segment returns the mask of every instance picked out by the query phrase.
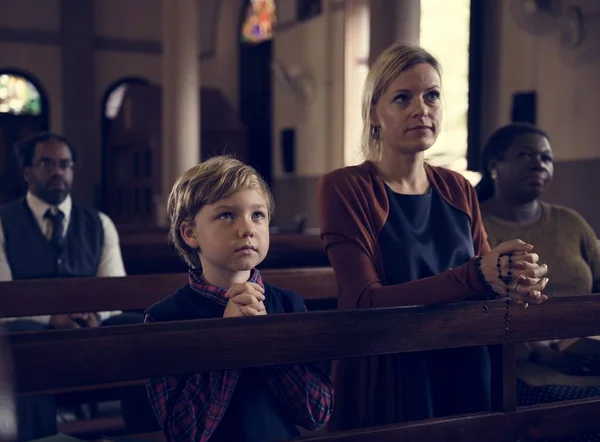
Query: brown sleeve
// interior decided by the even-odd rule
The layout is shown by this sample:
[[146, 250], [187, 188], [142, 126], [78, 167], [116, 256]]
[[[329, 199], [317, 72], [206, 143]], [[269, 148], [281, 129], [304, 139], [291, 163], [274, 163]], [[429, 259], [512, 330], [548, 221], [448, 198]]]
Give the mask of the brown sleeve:
[[364, 204], [362, 189], [347, 182], [340, 182], [339, 177], [325, 176], [320, 183], [318, 191], [318, 198], [322, 238], [325, 244], [325, 249], [334, 270], [339, 288], [339, 307], [344, 309], [420, 305], [463, 300], [470, 297], [487, 293], [487, 286], [479, 279], [474, 258], [465, 264], [437, 275], [394, 286], [384, 286], [378, 273], [375, 254], [379, 252], [377, 245], [370, 243], [370, 236], [367, 227], [375, 215], [374, 209]]

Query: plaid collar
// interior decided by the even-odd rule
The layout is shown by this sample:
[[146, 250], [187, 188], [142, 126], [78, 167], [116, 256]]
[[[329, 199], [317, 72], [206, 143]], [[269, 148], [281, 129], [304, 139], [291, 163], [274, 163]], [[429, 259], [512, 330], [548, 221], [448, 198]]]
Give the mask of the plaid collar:
[[[201, 269], [193, 269], [189, 271], [189, 283], [190, 287], [200, 294], [224, 306], [226, 306], [229, 300], [225, 296], [229, 288], [216, 287], [208, 284], [202, 279], [202, 273]], [[252, 269], [248, 282], [256, 283], [262, 287], [263, 283], [262, 278], [258, 269]]]

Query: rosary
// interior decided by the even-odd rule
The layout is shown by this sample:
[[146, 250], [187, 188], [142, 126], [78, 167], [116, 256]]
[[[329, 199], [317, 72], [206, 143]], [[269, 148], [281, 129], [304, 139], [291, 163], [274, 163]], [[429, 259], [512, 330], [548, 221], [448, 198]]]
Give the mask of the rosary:
[[[506, 305], [505, 320], [505, 338], [508, 338], [509, 333], [510, 311], [510, 284], [512, 273], [512, 267], [513, 263], [511, 254], [500, 253], [498, 257], [497, 264], [498, 279], [505, 284], [505, 290], [506, 294], [505, 301]], [[501, 270], [501, 260], [504, 255], [508, 258], [508, 269], [506, 275], [503, 276]], [[486, 296], [483, 303], [483, 308], [485, 313], [489, 313], [489, 308], [488, 304], [489, 296]], [[481, 257], [476, 262], [477, 269], [484, 282], [485, 279], [481, 270]], [[488, 288], [492, 290], [491, 286], [488, 282]]]

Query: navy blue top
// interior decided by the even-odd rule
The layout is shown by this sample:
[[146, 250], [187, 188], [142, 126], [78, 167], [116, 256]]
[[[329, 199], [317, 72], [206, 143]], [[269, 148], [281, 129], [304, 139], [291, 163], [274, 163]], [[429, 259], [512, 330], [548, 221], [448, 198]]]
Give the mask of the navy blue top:
[[[424, 195], [408, 195], [396, 193], [386, 185], [386, 190], [390, 205], [389, 216], [381, 232], [379, 240], [384, 266], [387, 285], [394, 285], [432, 276], [463, 264], [475, 255], [469, 217], [465, 213], [449, 205], [433, 185]], [[402, 403], [406, 420], [421, 419], [490, 410], [490, 379], [489, 356], [485, 347], [478, 347], [402, 354], [397, 356], [398, 369], [401, 373], [400, 379], [409, 380], [402, 387], [399, 399]]]
[[386, 185], [390, 206], [388, 218], [379, 238], [388, 285], [394, 285], [436, 275], [448, 269], [462, 265], [474, 256], [474, 250], [470, 224], [467, 214], [451, 206], [445, 202], [433, 185], [425, 195], [408, 195], [395, 193]]
[[[293, 420], [271, 394], [267, 386], [265, 378], [258, 368], [246, 368], [242, 372], [223, 418], [210, 439], [211, 442], [266, 442], [287, 440], [298, 437], [300, 433]], [[156, 303], [144, 312], [152, 318], [152, 322], [159, 322], [219, 318], [223, 317], [225, 306], [200, 295], [188, 284], [172, 295]], [[264, 283], [265, 293], [265, 309], [271, 314], [298, 312], [306, 312], [303, 299], [295, 292]], [[180, 382], [184, 386], [190, 376], [182, 376]]]

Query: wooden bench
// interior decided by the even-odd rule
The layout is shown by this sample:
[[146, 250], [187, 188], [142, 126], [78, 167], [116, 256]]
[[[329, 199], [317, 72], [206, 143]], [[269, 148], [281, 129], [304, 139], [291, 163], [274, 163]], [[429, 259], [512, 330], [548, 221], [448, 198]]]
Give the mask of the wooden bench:
[[[173, 246], [167, 243], [167, 230], [158, 228], [138, 229], [122, 232], [123, 228], [119, 228], [121, 233], [120, 244], [124, 263], [128, 274], [178, 273], [186, 271], [186, 265], [177, 254]], [[269, 252], [260, 267], [261, 269], [278, 268], [328, 266], [330, 265], [321, 240], [318, 235], [272, 234], [270, 240], [270, 247]]]
[[[163, 298], [174, 292], [180, 287], [187, 283], [187, 274], [164, 274], [160, 275], [139, 275], [110, 278], [71, 278], [44, 280], [27, 280], [0, 282], [0, 317], [12, 317], [120, 310], [143, 310]], [[279, 287], [292, 289], [305, 298], [308, 308], [312, 310], [336, 307], [337, 287], [333, 271], [329, 266], [320, 268], [268, 269], [261, 271], [264, 280]]]
[[[600, 334], [600, 294], [552, 299], [540, 306], [532, 306], [525, 312], [515, 308], [511, 309], [510, 334], [505, 336], [504, 324], [505, 304], [501, 301], [489, 302], [489, 313], [483, 313], [480, 301], [421, 307], [344, 311], [332, 311], [247, 318], [188, 321], [107, 328], [11, 335], [10, 340], [16, 371], [17, 390], [22, 393], [47, 392], [168, 375], [329, 359], [335, 359], [483, 345], [490, 345], [498, 361], [493, 372], [493, 411], [489, 412], [321, 435], [310, 439], [316, 441], [410, 441], [459, 440], [463, 442], [527, 441], [563, 437], [600, 431], [600, 397], [528, 407], [517, 407], [514, 343]], [[253, 336], [253, 352], [248, 351], [247, 336]]]
[[[31, 280], [0, 282], [0, 317], [15, 317], [95, 311], [128, 310], [140, 311], [172, 293], [187, 282], [187, 274], [165, 274], [163, 275], [138, 275], [115, 278], [72, 278], [45, 280]], [[330, 267], [316, 268], [284, 269], [265, 269], [261, 273], [266, 281], [278, 286], [292, 289], [303, 296], [310, 311], [337, 308], [337, 287], [333, 271]], [[89, 401], [98, 402], [115, 399], [122, 388], [139, 386], [140, 381], [105, 385], [99, 388], [82, 388], [78, 391], [70, 392], [58, 392], [61, 404], [69, 404], [74, 405]], [[62, 426], [63, 431], [78, 435], [102, 431], [106, 432], [122, 430], [124, 425], [120, 417], [105, 419], [93, 419], [93, 421], [71, 422]]]

